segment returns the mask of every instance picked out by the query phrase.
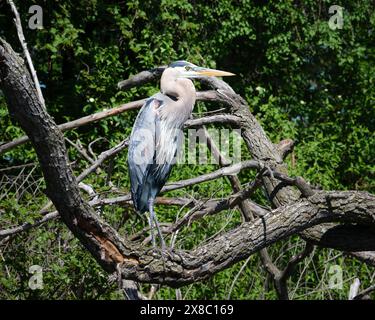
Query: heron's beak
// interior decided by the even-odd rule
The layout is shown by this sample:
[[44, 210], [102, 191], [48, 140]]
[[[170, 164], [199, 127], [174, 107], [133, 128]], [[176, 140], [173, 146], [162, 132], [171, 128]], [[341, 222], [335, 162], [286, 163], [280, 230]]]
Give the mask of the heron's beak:
[[213, 76], [218, 77], [231, 76], [235, 76], [235, 74], [229, 72], [213, 69], [204, 68], [198, 67], [194, 72], [199, 76]]
[[229, 72], [218, 70], [200, 67], [198, 66], [194, 66], [188, 71], [183, 72], [182, 77], [191, 78], [198, 78], [204, 76], [214, 76], [219, 77], [230, 76], [234, 76], [235, 74]]

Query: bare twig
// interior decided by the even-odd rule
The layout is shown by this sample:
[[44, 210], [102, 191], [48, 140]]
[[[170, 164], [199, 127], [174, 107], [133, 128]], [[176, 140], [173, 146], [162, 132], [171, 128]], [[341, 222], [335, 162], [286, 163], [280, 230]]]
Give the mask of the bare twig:
[[162, 190], [162, 192], [165, 192], [182, 188], [192, 185], [198, 184], [203, 182], [207, 182], [213, 180], [226, 176], [232, 175], [237, 173], [244, 169], [251, 168], [259, 168], [259, 161], [247, 160], [242, 162], [241, 162], [228, 167], [224, 167], [217, 170], [213, 172], [206, 174], [190, 179], [183, 180], [175, 182], [171, 182], [166, 185]]
[[264, 268], [272, 279], [278, 298], [282, 300], [288, 300], [289, 298], [288, 288], [286, 282], [280, 280], [282, 272], [276, 265], [272, 260], [272, 259], [268, 252], [267, 248], [265, 248], [261, 250], [260, 249], [259, 254], [262, 264]]
[[29, 163], [25, 164], [19, 165], [3, 168], [0, 169], [0, 173], [3, 172], [14, 170], [21, 169], [28, 167], [33, 167], [39, 165], [36, 163]]
[[98, 195], [95, 191], [92, 186], [89, 185], [82, 182], [81, 181], [78, 185], [80, 189], [84, 190], [90, 197], [93, 201], [97, 200], [99, 196]]
[[14, 0], [7, 0], [15, 17], [14, 21], [16, 26], [18, 37], [20, 41], [23, 51], [24, 54], [26, 58], [31, 75], [33, 79], [38, 98], [42, 106], [45, 108], [45, 103], [36, 71], [33, 65], [31, 57], [27, 47], [27, 44], [24, 35], [22, 25], [18, 11], [13, 1]]
[[267, 251], [263, 249], [260, 251], [260, 255], [262, 263], [266, 270], [272, 278], [274, 282], [276, 291], [279, 299], [285, 300], [289, 300], [289, 294], [288, 290], [287, 281], [291, 276], [296, 265], [306, 258], [313, 250], [313, 245], [307, 243], [303, 251], [296, 255], [291, 258], [286, 267], [281, 271], [273, 262]]
[[367, 299], [369, 294], [374, 291], [375, 291], [375, 285], [373, 285], [369, 287], [359, 293], [355, 296], [354, 295], [353, 300], [356, 300]]
[[[273, 262], [268, 252], [267, 248], [264, 248], [259, 251], [260, 258], [263, 265], [266, 270], [272, 277], [275, 281], [274, 282], [276, 290], [280, 299], [288, 299], [288, 292], [286, 282], [281, 282], [278, 280], [282, 273]], [[245, 221], [249, 221], [254, 220], [255, 216], [261, 217], [265, 215], [267, 211], [263, 211], [258, 209], [259, 207], [254, 209], [254, 204], [249, 199], [245, 199], [239, 203], [239, 208]], [[222, 155], [207, 131], [206, 129], [205, 132], [207, 139], [207, 144], [213, 155], [218, 161], [222, 165], [228, 165], [229, 161]], [[236, 175], [233, 175], [228, 177], [232, 186], [233, 191], [237, 192], [241, 191], [241, 185], [240, 181]], [[228, 295], [228, 300], [231, 293], [235, 282], [239, 275], [242, 271], [244, 267], [250, 259], [250, 256], [241, 268], [239, 272], [233, 282], [230, 289], [230, 293]], [[284, 150], [290, 147], [291, 143], [289, 142], [281, 145], [284, 146]], [[284, 156], [288, 153], [284, 152]]]
[[240, 122], [240, 119], [236, 116], [231, 115], [227, 114], [220, 114], [216, 115], [210, 116], [186, 121], [185, 126], [186, 127], [200, 127], [200, 126], [209, 124], [214, 123], [219, 123], [230, 124], [238, 126]]
[[126, 138], [118, 144], [112, 148], [101, 153], [98, 158], [91, 166], [86, 169], [77, 177], [77, 182], [81, 181], [86, 178], [89, 174], [96, 170], [105, 160], [116, 155], [128, 146], [128, 138]]
[[[58, 211], [44, 212], [45, 208], [39, 212], [44, 216], [33, 223], [24, 223], [18, 226], [11, 228], [0, 230], [0, 239], [5, 239], [6, 237], [13, 236], [20, 233], [33, 229], [55, 219], [59, 218], [59, 214]], [[179, 206], [184, 204], [188, 204], [192, 201], [190, 199], [174, 198], [169, 198], [157, 197], [155, 203], [162, 205], [175, 205]], [[90, 203], [94, 202], [95, 203], [98, 201], [95, 195], [93, 193], [94, 199], [90, 201]], [[102, 201], [103, 205], [108, 203], [110, 201]], [[128, 201], [130, 206], [130, 198]], [[90, 193], [92, 192], [88, 190]], [[99, 206], [101, 205], [96, 205]]]
[[[228, 166], [231, 162], [227, 159], [224, 156], [220, 151], [216, 144], [205, 127], [203, 127], [204, 131], [204, 134], [206, 138], [208, 148], [214, 158], [219, 164], [221, 166]], [[259, 215], [259, 210], [254, 210], [251, 201], [247, 199], [242, 202], [238, 205], [242, 214], [244, 221], [250, 221], [253, 213], [258, 213]], [[228, 175], [228, 180], [230, 181], [232, 188], [233, 192], [239, 192], [241, 189], [241, 183], [237, 175]]]
[[90, 157], [85, 149], [80, 144], [79, 142], [75, 143], [69, 139], [70, 138], [65, 137], [65, 140], [78, 151], [78, 153], [82, 155], [83, 157], [84, 158], [91, 163], [94, 163], [94, 160]]
[[232, 292], [237, 281], [239, 277], [242, 273], [248, 264], [251, 258], [251, 256], [249, 256], [245, 261], [238, 272], [234, 278], [232, 282], [227, 296], [227, 300], [230, 300]]
[[313, 252], [314, 248], [314, 247], [311, 243], [307, 242], [306, 241], [305, 247], [301, 252], [291, 258], [282, 272], [280, 276], [281, 280], [286, 282], [287, 280], [292, 274], [297, 264], [301, 262]]
[[0, 239], [26, 231], [41, 225], [47, 222], [59, 217], [58, 211], [54, 211], [49, 213], [45, 215], [39, 220], [32, 224], [28, 223], [25, 223], [19, 226], [13, 228], [2, 230], [0, 230]]
[[96, 139], [89, 143], [88, 148], [88, 152], [92, 157], [93, 159], [97, 160], [97, 157], [95, 153], [92, 148], [95, 143], [101, 140], [104, 140], [108, 142], [108, 140], [107, 139], [103, 137], [100, 137]]
[[[199, 207], [200, 203], [197, 204], [198, 209], [197, 211], [193, 210], [187, 215], [181, 218], [170, 228], [169, 232], [173, 232], [177, 230], [182, 226], [187, 224], [202, 217], [215, 214], [224, 210], [232, 209], [234, 208], [246, 199], [248, 199], [261, 184], [259, 180], [256, 180], [246, 188], [245, 188], [238, 192], [233, 194], [222, 200], [216, 201], [210, 201], [203, 203], [202, 207]], [[254, 204], [254, 208], [263, 214], [265, 214], [266, 210]]]

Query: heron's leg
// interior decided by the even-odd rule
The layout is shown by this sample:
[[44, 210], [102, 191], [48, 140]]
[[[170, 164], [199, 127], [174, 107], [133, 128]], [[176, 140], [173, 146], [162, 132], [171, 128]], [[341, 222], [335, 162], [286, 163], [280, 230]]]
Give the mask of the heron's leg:
[[156, 247], [156, 243], [154, 234], [153, 219], [151, 213], [151, 211], [150, 211], [148, 219], [149, 223], [150, 230], [150, 234], [152, 242], [152, 244], [154, 248]]
[[162, 250], [164, 251], [166, 247], [165, 242], [160, 229], [160, 226], [157, 219], [156, 215], [154, 211], [153, 204], [154, 206], [154, 201], [155, 200], [151, 199], [149, 201], [149, 207], [150, 217], [155, 223], [156, 228], [161, 242]]

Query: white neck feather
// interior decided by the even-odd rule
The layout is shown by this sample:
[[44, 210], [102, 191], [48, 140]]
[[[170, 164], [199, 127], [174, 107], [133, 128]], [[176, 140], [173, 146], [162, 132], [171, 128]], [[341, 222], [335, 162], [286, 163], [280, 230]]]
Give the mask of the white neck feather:
[[178, 73], [172, 69], [168, 69], [163, 72], [161, 79], [161, 91], [164, 95], [168, 95], [174, 97], [177, 101], [169, 101], [161, 111], [161, 117], [168, 121], [170, 123], [174, 123], [177, 127], [181, 127], [190, 116], [194, 106], [196, 98], [196, 91], [194, 85], [192, 81], [186, 78], [178, 78]]

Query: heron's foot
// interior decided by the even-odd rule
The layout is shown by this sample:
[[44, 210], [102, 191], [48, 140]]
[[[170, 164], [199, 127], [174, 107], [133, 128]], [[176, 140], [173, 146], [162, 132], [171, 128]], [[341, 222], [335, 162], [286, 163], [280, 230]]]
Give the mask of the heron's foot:
[[163, 250], [162, 248], [160, 252], [161, 256], [161, 260], [163, 264], [164, 270], [168, 269], [167, 268], [167, 262], [170, 261], [174, 261], [174, 256], [172, 252], [169, 248], [164, 248]]
[[152, 246], [148, 248], [147, 253], [151, 252], [151, 251], [155, 253], [160, 253], [166, 251], [168, 251], [168, 249], [165, 245], [163, 246], [164, 245], [159, 246], [159, 245], [152, 241]]
[[164, 257], [165, 255], [163, 251], [160, 247], [156, 246], [151, 246], [153, 247], [149, 247], [146, 251], [146, 254], [151, 256], [155, 258], [157, 258], [161, 257], [164, 263]]
[[173, 254], [170, 248], [165, 245], [165, 242], [161, 247], [159, 246], [154, 246], [149, 250], [153, 253], [161, 256], [161, 257], [164, 262], [167, 260], [173, 260]]

